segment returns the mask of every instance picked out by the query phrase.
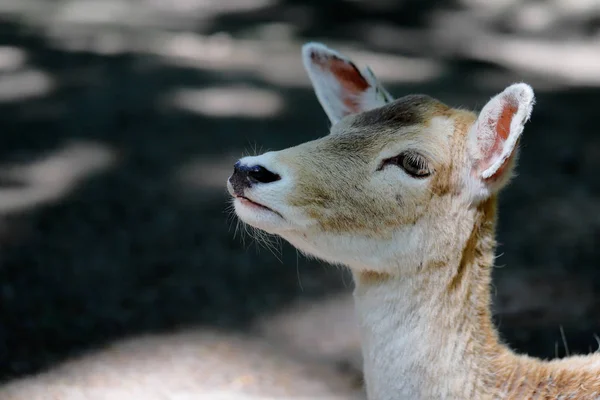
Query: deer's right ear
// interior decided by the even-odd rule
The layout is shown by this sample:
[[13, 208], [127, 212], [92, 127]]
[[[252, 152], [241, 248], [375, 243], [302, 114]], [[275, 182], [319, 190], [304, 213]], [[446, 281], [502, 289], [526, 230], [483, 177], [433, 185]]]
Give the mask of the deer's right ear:
[[378, 81], [371, 70], [367, 68], [362, 73], [350, 60], [339, 53], [319, 43], [306, 43], [302, 49], [303, 62], [318, 99], [333, 125], [347, 115], [357, 113], [382, 106], [392, 101], [393, 97], [388, 93]]
[[471, 172], [477, 187], [477, 197], [484, 198], [497, 191], [507, 183], [512, 174], [518, 149], [518, 143], [524, 128], [525, 123], [529, 120], [535, 100], [532, 88], [524, 83], [517, 83], [508, 87], [502, 92], [493, 97], [483, 108], [477, 120], [469, 132], [468, 144], [473, 164]]

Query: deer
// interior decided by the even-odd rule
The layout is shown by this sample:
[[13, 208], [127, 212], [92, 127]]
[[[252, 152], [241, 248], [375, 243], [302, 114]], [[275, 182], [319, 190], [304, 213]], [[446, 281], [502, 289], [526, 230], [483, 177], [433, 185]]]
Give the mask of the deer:
[[600, 354], [574, 356], [546, 361], [512, 351], [501, 339], [492, 321], [490, 285], [496, 247], [497, 197], [513, 177], [523, 128], [529, 120], [535, 100], [532, 86], [522, 82], [512, 84], [491, 98], [479, 112], [452, 107], [430, 96], [415, 93], [394, 99], [368, 67], [360, 70], [352, 60], [323, 44], [311, 42], [302, 46], [302, 60], [318, 100], [332, 124], [328, 135], [289, 148], [238, 159], [227, 183], [237, 217], [244, 223], [269, 234], [280, 236], [305, 255], [349, 268], [354, 282], [353, 294], [363, 356], [363, 373], [367, 397], [371, 400], [424, 399], [600, 399]]

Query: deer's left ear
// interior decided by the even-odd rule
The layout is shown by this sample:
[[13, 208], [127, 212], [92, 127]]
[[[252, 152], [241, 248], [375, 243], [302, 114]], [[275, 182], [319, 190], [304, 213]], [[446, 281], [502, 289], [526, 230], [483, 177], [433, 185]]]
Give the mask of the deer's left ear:
[[309, 76], [318, 99], [333, 125], [346, 115], [358, 113], [384, 105], [394, 99], [380, 84], [371, 70], [367, 68], [362, 72], [358, 69], [352, 61], [339, 53], [319, 43], [306, 43], [302, 49], [302, 55], [304, 66]]
[[508, 182], [512, 174], [518, 150], [518, 143], [524, 128], [524, 124], [529, 120], [534, 102], [534, 93], [531, 87], [523, 82], [508, 87], [502, 92], [494, 97], [484, 106], [477, 120], [470, 130], [468, 141], [469, 152], [472, 159], [471, 174], [477, 183], [479, 195], [485, 197], [497, 191]]

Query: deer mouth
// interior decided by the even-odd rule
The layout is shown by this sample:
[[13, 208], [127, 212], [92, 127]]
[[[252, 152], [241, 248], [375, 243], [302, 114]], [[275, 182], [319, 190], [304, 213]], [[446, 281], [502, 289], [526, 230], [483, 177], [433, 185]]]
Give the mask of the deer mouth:
[[278, 212], [262, 204], [252, 200], [245, 196], [235, 196], [233, 197], [237, 200], [243, 205], [247, 207], [259, 210], [266, 211], [270, 212], [277, 215], [283, 219], [284, 219], [282, 215]]
[[244, 196], [236, 196], [236, 200], [237, 198], [242, 204], [253, 207], [256, 207], [272, 211], [271, 209], [263, 205], [248, 198]]

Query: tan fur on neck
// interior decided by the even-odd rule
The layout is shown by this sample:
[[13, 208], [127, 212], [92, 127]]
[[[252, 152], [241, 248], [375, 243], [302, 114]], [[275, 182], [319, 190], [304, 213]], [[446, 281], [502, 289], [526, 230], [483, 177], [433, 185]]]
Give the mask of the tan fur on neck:
[[[440, 311], [438, 329], [443, 329], [447, 325], [459, 326], [470, 344], [464, 354], [456, 356], [471, 361], [474, 368], [465, 375], [460, 387], [465, 390], [455, 393], [447, 393], [445, 398], [460, 399], [502, 399], [513, 400], [561, 399], [584, 400], [600, 398], [600, 354], [570, 357], [558, 360], [544, 361], [523, 355], [517, 355], [501, 342], [491, 319], [490, 304], [490, 287], [495, 248], [496, 198], [492, 197], [477, 209], [477, 217], [471, 233], [460, 253], [460, 260], [455, 266], [434, 264], [426, 266], [418, 279], [412, 281], [417, 284], [414, 291], [424, 293], [436, 293], [445, 283], [444, 307]], [[382, 285], [398, 278], [374, 271], [362, 271], [355, 274], [358, 291], [362, 291], [365, 287]], [[440, 276], [437, 272], [442, 267], [453, 271], [444, 282], [434, 279]], [[448, 310], [456, 311], [449, 314], [443, 314]], [[444, 380], [444, 376], [440, 374], [437, 379]], [[430, 366], [435, 370], [440, 366]], [[438, 346], [432, 342], [432, 347]], [[458, 357], [455, 362], [460, 363]]]

